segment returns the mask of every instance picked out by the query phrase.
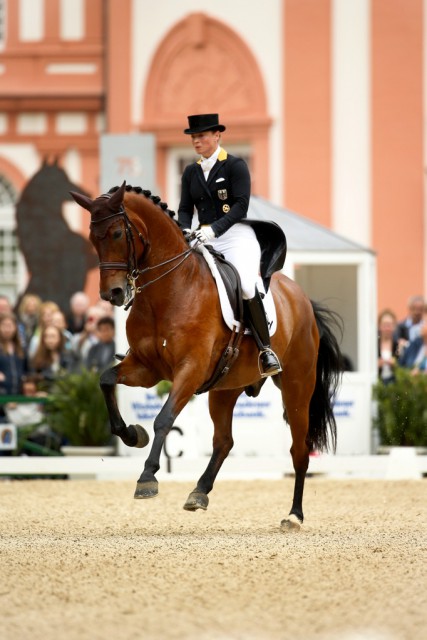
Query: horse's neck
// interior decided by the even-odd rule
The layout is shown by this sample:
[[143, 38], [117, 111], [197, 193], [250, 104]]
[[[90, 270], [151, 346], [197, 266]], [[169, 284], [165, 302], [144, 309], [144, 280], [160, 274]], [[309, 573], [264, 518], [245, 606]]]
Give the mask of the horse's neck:
[[146, 260], [142, 268], [155, 266], [166, 260], [171, 259], [184, 252], [188, 247], [179, 228], [168, 215], [155, 205], [151, 206], [148, 202], [146, 208], [139, 211], [135, 208], [134, 211], [134, 217], [131, 216], [131, 221], [135, 222], [138, 229], [137, 219], [141, 221], [147, 230], [150, 247]]
[[166, 310], [188, 306], [188, 294], [190, 287], [194, 289], [198, 281], [202, 287], [206, 277], [207, 265], [198, 253], [193, 252], [185, 241], [179, 228], [171, 230], [166, 224], [163, 229], [157, 229], [149, 234], [150, 246], [147, 257], [139, 267], [140, 271], [146, 270], [139, 278], [137, 285], [142, 285], [143, 289], [140, 294], [136, 294], [133, 306], [137, 308], [145, 307], [144, 315], [149, 309], [155, 316], [159, 310], [163, 315]]

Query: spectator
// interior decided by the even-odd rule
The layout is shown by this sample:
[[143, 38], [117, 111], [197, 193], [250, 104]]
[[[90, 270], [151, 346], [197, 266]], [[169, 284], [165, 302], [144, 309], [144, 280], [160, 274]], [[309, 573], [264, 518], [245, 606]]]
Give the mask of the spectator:
[[34, 356], [37, 350], [40, 338], [41, 333], [43, 332], [44, 328], [52, 324], [52, 317], [54, 312], [60, 310], [58, 304], [53, 301], [46, 301], [41, 304], [39, 316], [39, 322], [36, 328], [28, 346], [28, 355], [30, 359]]
[[65, 348], [70, 351], [72, 350], [72, 339], [73, 335], [67, 328], [67, 324], [65, 314], [59, 309], [53, 312], [51, 319], [52, 325], [58, 327], [61, 331], [65, 339]]
[[17, 314], [19, 331], [23, 342], [23, 346], [27, 348], [39, 322], [39, 318], [42, 301], [40, 297], [30, 293], [23, 296], [17, 308]]
[[5, 295], [1, 294], [0, 297], [0, 315], [1, 315], [5, 313], [13, 313], [12, 305], [11, 304], [9, 298]]
[[110, 317], [114, 318], [114, 307], [109, 301], [101, 299], [100, 297], [96, 303], [96, 305], [102, 312], [102, 316], [106, 317]]
[[98, 343], [92, 346], [89, 350], [86, 362], [86, 367], [91, 370], [95, 370], [101, 372], [114, 363], [115, 349], [115, 325], [114, 321], [111, 317], [105, 316], [98, 320], [97, 327]]
[[89, 297], [82, 291], [78, 291], [71, 296], [70, 301], [70, 311], [67, 315], [66, 321], [67, 321], [66, 327], [71, 334], [75, 334], [83, 331], [88, 308], [89, 308], [90, 302]]
[[[21, 393], [21, 379], [28, 369], [27, 359], [19, 336], [17, 320], [15, 315], [11, 312], [0, 315], [0, 394], [5, 395], [15, 395]], [[0, 406], [0, 421], [5, 421], [5, 413], [3, 407]]]
[[395, 381], [395, 369], [397, 361], [399, 349], [399, 344], [396, 335], [397, 319], [395, 314], [390, 309], [386, 309], [379, 315], [378, 322], [378, 375], [385, 385]]
[[415, 295], [410, 297], [408, 301], [408, 316], [403, 320], [397, 324], [396, 331], [396, 338], [399, 343], [399, 349], [402, 354], [404, 348], [413, 340], [420, 335], [420, 329], [423, 322], [423, 315], [425, 308], [425, 301], [423, 296], [419, 295]]
[[44, 380], [47, 391], [51, 384], [58, 375], [64, 372], [71, 371], [73, 367], [73, 361], [72, 354], [65, 349], [65, 338], [61, 330], [53, 325], [48, 325], [43, 330], [40, 336], [40, 341], [35, 354], [32, 358], [30, 362], [33, 372], [41, 374]]
[[421, 334], [409, 343], [399, 360], [399, 364], [404, 367], [411, 369], [414, 374], [421, 372], [427, 372], [427, 323], [424, 323], [421, 327]]
[[99, 342], [97, 331], [97, 322], [103, 315], [102, 311], [98, 306], [93, 306], [88, 309], [85, 323], [83, 331], [72, 336], [71, 344], [74, 355], [78, 364], [84, 364], [87, 360], [88, 353], [91, 347]]

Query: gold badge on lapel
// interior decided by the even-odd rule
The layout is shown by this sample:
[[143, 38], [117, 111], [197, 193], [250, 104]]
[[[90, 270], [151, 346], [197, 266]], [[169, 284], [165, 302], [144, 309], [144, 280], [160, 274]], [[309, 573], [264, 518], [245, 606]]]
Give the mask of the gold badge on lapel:
[[219, 199], [224, 200], [226, 200], [228, 196], [227, 191], [226, 189], [221, 189], [219, 190], [218, 191], [218, 195]]
[[222, 209], [224, 213], [228, 213], [230, 210], [230, 206], [228, 204], [224, 204], [222, 208]]

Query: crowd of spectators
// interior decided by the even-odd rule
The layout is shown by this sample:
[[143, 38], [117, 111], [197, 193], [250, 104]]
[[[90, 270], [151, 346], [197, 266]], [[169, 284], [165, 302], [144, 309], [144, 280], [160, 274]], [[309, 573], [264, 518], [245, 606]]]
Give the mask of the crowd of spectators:
[[[69, 309], [60, 309], [55, 302], [40, 299], [37, 295], [26, 294], [15, 308], [6, 296], [0, 294], [0, 396], [11, 396], [28, 395], [29, 380], [35, 395], [39, 393], [48, 394], [52, 384], [57, 376], [66, 373], [74, 373], [84, 368], [101, 372], [114, 363], [115, 349], [115, 329], [112, 306], [100, 300], [94, 305], [84, 292], [76, 292], [69, 301]], [[7, 422], [7, 404], [4, 402], [0, 404], [0, 422]]]
[[395, 379], [396, 367], [408, 368], [413, 376], [427, 373], [427, 306], [423, 295], [414, 295], [409, 298], [407, 308], [407, 316], [399, 322], [392, 309], [384, 309], [380, 314], [378, 320], [378, 377], [385, 384], [391, 384]]

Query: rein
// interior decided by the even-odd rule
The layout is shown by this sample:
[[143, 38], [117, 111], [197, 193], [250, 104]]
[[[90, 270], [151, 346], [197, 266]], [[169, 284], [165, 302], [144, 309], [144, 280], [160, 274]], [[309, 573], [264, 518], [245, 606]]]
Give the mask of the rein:
[[[152, 284], [158, 281], [172, 272], [180, 266], [193, 251], [194, 249], [190, 248], [174, 257], [156, 265], [149, 267], [147, 267], [141, 270], [137, 269], [133, 270], [131, 274], [128, 274], [127, 278], [135, 292], [136, 293], [140, 293], [143, 289]], [[156, 278], [153, 279], [140, 286], [136, 286], [135, 282], [139, 276], [150, 271], [171, 263], [179, 259], [179, 258], [183, 258], [180, 262]]]

